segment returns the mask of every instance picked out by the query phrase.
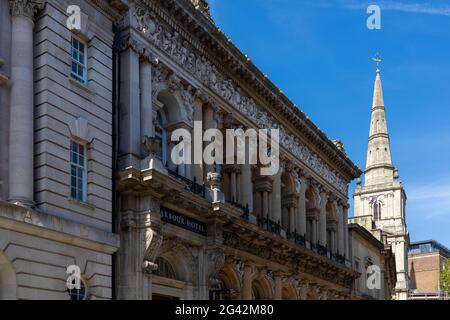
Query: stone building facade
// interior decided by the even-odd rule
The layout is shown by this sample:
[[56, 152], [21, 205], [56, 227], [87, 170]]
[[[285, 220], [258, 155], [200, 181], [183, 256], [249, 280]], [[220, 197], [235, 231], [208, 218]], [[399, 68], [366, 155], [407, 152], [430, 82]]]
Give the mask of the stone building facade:
[[[264, 75], [215, 25], [205, 0], [70, 0], [0, 0], [0, 166], [0, 298], [39, 299], [303, 299], [352, 299], [355, 280], [362, 274], [354, 269], [348, 221], [348, 183], [361, 175], [361, 170], [348, 158], [339, 142], [333, 142]], [[202, 132], [211, 129], [280, 129], [280, 169], [272, 176], [261, 175], [262, 164], [184, 163], [195, 156], [195, 150], [176, 155], [186, 161], [175, 162], [171, 156], [177, 145], [169, 139], [178, 128], [193, 132], [198, 121]], [[83, 288], [75, 293], [66, 289], [67, 266], [80, 266]], [[72, 5], [80, 6], [80, 27], [70, 30], [67, 20], [73, 12], [66, 10]], [[378, 248], [376, 242], [363, 243], [358, 250]], [[270, 144], [271, 153], [278, 148]]]
[[[348, 157], [295, 106], [233, 44], [212, 22], [206, 3], [200, 1], [194, 5], [189, 1], [137, 1], [131, 4], [128, 11], [118, 24], [121, 39], [120, 68], [120, 133], [117, 184], [120, 212], [117, 220], [121, 241], [117, 262], [117, 296], [121, 299], [221, 299], [350, 299], [354, 279], [359, 275], [351, 267], [347, 224], [348, 196], [348, 183], [361, 173]], [[204, 129], [280, 129], [280, 148], [281, 168], [274, 176], [260, 176], [258, 165], [185, 165], [172, 163], [170, 154], [174, 147], [168, 138], [174, 130], [182, 128], [194, 132], [194, 121], [201, 121]]]
[[[104, 1], [56, 1], [0, 0], [0, 7], [0, 158], [0, 285], [8, 288], [0, 288], [0, 298], [25, 299], [62, 299], [75, 298], [110, 299], [112, 295], [112, 256], [119, 246], [119, 236], [112, 232], [112, 129], [112, 72], [113, 68], [112, 51], [114, 37], [112, 26], [119, 16], [117, 9]], [[74, 33], [66, 27], [67, 7], [75, 3], [82, 9], [84, 25]], [[67, 266], [79, 266], [82, 279], [80, 292], [67, 293]], [[79, 70], [73, 67], [76, 59], [80, 63]]]

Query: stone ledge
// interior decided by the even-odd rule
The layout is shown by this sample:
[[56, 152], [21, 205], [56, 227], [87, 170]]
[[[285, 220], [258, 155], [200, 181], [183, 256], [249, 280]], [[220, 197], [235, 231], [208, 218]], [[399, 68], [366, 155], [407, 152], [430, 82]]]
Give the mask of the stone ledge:
[[65, 219], [45, 213], [12, 204], [0, 200], [0, 228], [7, 229], [13, 231], [72, 245], [108, 254], [112, 254], [118, 250], [120, 243], [120, 239], [119, 235]]

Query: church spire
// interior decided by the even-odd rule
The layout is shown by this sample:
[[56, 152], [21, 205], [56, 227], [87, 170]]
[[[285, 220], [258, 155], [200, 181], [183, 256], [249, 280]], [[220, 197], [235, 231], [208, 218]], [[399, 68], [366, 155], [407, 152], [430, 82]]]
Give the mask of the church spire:
[[375, 58], [374, 61], [377, 62], [377, 67], [374, 87], [372, 109], [368, 148], [365, 177], [365, 184], [368, 185], [378, 184], [390, 181], [392, 181], [394, 168], [393, 167], [391, 157], [389, 136], [387, 126], [382, 87], [381, 74], [379, 67], [380, 58]]

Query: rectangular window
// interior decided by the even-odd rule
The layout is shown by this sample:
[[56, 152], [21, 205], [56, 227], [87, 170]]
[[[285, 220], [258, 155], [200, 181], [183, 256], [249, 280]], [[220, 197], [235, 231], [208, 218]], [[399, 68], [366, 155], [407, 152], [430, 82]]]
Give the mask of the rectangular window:
[[87, 172], [86, 147], [78, 143], [72, 141], [71, 144], [70, 158], [71, 168], [71, 187], [70, 194], [71, 198], [75, 199], [79, 201], [85, 202], [87, 198]]
[[86, 84], [87, 80], [87, 51], [86, 44], [74, 37], [72, 37], [71, 42], [71, 74], [72, 78], [73, 78], [81, 83]]

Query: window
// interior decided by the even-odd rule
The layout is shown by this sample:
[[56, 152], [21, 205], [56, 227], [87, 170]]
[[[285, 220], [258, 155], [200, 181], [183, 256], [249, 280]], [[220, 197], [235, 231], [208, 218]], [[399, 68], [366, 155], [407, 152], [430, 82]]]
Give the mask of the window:
[[159, 141], [160, 145], [160, 149], [156, 156], [162, 161], [164, 165], [165, 165], [168, 160], [167, 159], [167, 133], [165, 128], [164, 127], [164, 123], [163, 116], [160, 111], [157, 114], [157, 122], [155, 125], [155, 138]]
[[72, 37], [71, 42], [71, 76], [76, 80], [81, 83], [85, 84], [87, 81], [87, 67], [86, 69], [87, 63], [86, 44], [74, 37]]
[[72, 141], [71, 144], [70, 156], [71, 170], [71, 198], [80, 201], [85, 202], [87, 198], [87, 185], [86, 154], [86, 150], [85, 146], [78, 143]]
[[381, 203], [379, 202], [377, 202], [373, 204], [374, 215], [374, 219], [377, 221], [381, 219]]
[[172, 279], [176, 279], [176, 275], [174, 270], [171, 264], [165, 259], [161, 257], [158, 257], [155, 261], [158, 267], [156, 271], [155, 272], [156, 275], [166, 278]]

